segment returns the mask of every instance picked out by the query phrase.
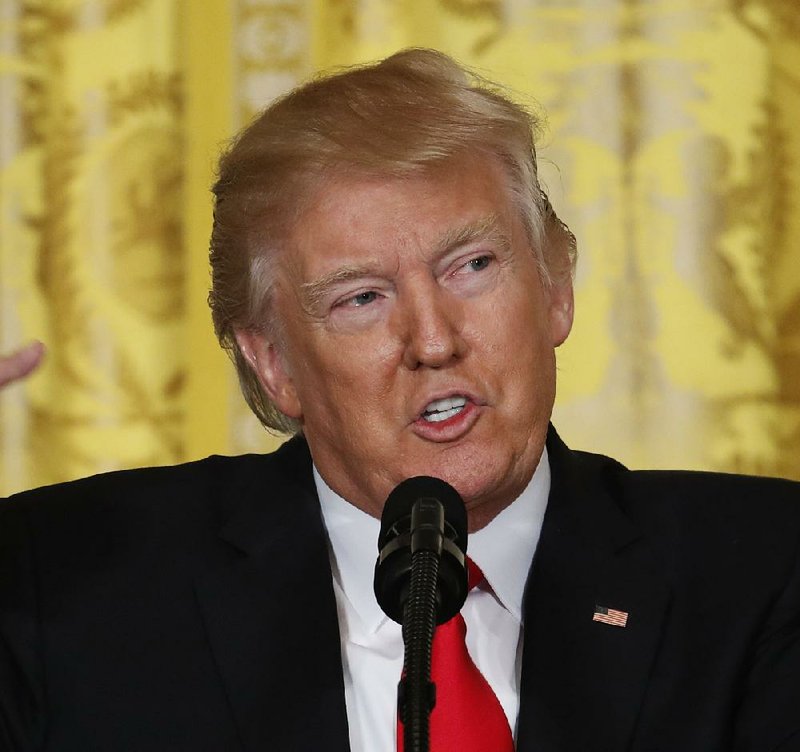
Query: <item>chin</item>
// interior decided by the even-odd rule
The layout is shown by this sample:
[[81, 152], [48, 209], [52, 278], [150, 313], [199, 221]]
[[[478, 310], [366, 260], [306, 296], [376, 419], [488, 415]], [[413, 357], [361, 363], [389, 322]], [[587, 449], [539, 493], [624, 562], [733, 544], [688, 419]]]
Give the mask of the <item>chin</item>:
[[495, 482], [494, 474], [484, 465], [480, 473], [476, 473], [473, 466], [468, 469], [449, 466], [439, 468], [438, 472], [430, 469], [426, 474], [440, 478], [454, 487], [465, 502], [468, 508], [480, 503], [482, 499], [497, 494], [499, 485]]

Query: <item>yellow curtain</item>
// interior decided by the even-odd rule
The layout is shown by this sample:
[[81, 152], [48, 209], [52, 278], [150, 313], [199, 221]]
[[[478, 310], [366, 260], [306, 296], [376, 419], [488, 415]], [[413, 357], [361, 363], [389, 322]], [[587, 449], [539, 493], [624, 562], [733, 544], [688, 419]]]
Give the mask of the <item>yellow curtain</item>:
[[214, 342], [205, 302], [213, 159], [226, 138], [265, 103], [319, 69], [373, 59], [408, 45], [436, 46], [506, 84], [527, 104], [548, 113], [548, 129], [541, 143], [542, 175], [556, 207], [578, 236], [577, 319], [572, 336], [560, 353], [556, 424], [571, 445], [611, 453], [633, 466], [709, 468], [800, 477], [800, 154], [800, 7], [795, 0], [404, 0], [49, 0], [0, 0], [0, 353], [35, 335], [49, 343], [49, 359], [35, 378], [0, 393], [0, 493], [107, 469], [178, 461], [216, 452], [262, 450], [275, 444], [246, 413], [230, 368]]
[[36, 378], [3, 394], [0, 457], [3, 491], [114, 468], [174, 460], [182, 455], [181, 392], [186, 358], [182, 350], [184, 251], [181, 220], [183, 175], [177, 2], [135, 0], [24, 2], [2, 0], [0, 70], [2, 97], [2, 241], [0, 245], [0, 316], [3, 352], [29, 336], [38, 336], [50, 346], [47, 364]]

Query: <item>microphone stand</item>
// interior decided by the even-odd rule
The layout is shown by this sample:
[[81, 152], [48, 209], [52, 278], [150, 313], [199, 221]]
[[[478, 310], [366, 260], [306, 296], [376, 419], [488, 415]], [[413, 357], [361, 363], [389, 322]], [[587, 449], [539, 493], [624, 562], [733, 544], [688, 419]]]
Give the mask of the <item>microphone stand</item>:
[[404, 752], [429, 752], [429, 715], [435, 705], [435, 686], [431, 681], [431, 657], [433, 636], [436, 624], [438, 575], [443, 542], [444, 508], [436, 499], [424, 498], [416, 502], [412, 510], [411, 575], [408, 597], [403, 613], [403, 636], [405, 648], [404, 675], [399, 685], [398, 708], [404, 728]]
[[403, 675], [398, 686], [398, 715], [404, 726], [403, 739], [405, 752], [429, 752], [429, 716], [436, 703], [436, 689], [431, 680], [431, 661], [433, 634], [437, 623], [443, 623], [458, 613], [465, 601], [468, 589], [465, 561], [468, 531], [467, 514], [463, 501], [454, 488], [439, 478], [416, 476], [402, 481], [390, 494], [383, 509], [378, 547], [379, 554], [375, 569], [374, 588], [377, 601], [387, 615], [402, 626], [405, 649]]

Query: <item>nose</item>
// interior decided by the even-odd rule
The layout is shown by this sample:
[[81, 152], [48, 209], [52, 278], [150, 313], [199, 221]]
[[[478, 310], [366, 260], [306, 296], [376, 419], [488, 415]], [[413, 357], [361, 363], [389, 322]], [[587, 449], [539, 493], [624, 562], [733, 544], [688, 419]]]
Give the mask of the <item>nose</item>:
[[399, 316], [402, 333], [401, 337], [403, 344], [403, 364], [412, 371], [421, 367], [440, 368], [464, 356], [466, 349], [466, 344], [462, 334], [463, 322], [463, 312], [457, 299], [431, 279], [428, 284], [420, 285], [400, 296], [399, 303]]

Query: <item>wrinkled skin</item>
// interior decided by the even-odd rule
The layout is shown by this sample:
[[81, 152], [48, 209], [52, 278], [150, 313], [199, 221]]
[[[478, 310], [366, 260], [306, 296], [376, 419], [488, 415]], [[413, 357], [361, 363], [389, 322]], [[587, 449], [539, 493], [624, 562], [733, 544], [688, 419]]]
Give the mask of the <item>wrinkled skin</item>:
[[[272, 399], [283, 412], [301, 422], [317, 468], [332, 489], [366, 512], [379, 517], [388, 492], [405, 477], [431, 474], [452, 483], [466, 501], [471, 531], [483, 527], [526, 487], [541, 456], [555, 394], [555, 347], [562, 343], [572, 327], [572, 284], [545, 285], [518, 215], [508, 196], [501, 167], [488, 160], [451, 164], [423, 176], [403, 179], [353, 179], [326, 185], [292, 234], [291, 250], [276, 260], [275, 311], [281, 323], [281, 337], [250, 331], [238, 331], [238, 343]], [[438, 421], [421, 417], [433, 400], [456, 396], [456, 409], [444, 412], [449, 403], [439, 403]]]

